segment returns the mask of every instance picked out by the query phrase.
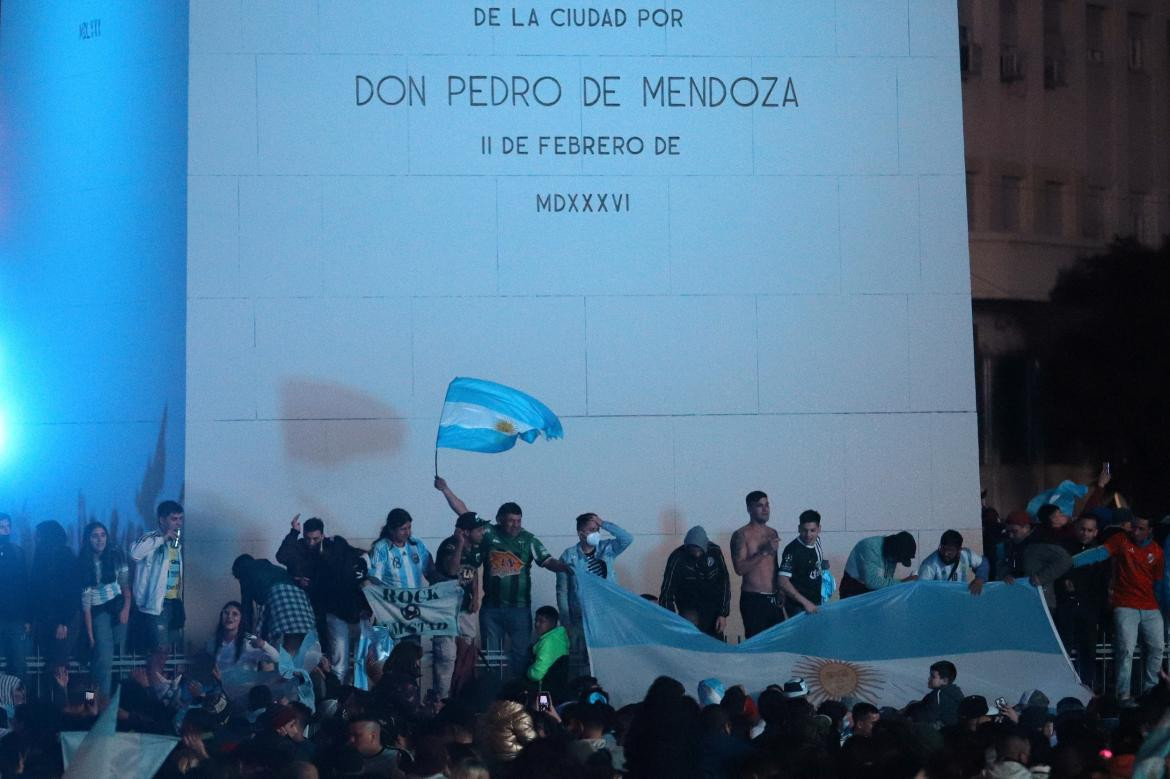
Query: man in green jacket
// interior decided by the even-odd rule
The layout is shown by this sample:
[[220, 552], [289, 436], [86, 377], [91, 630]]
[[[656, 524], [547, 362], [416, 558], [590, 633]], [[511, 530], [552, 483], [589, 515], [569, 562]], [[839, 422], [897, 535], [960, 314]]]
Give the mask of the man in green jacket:
[[[535, 612], [534, 631], [537, 637], [531, 649], [531, 660], [526, 676], [529, 682], [542, 689], [549, 690], [556, 694], [567, 684], [569, 645], [568, 633], [564, 627], [558, 625], [559, 615], [558, 610], [550, 606], [542, 606]], [[553, 666], [562, 658], [566, 658], [555, 670]]]

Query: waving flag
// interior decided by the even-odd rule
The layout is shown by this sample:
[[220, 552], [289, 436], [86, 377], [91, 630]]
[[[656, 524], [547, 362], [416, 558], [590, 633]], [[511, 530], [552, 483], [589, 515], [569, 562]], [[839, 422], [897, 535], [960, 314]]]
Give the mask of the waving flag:
[[64, 779], [147, 779], [155, 775], [179, 741], [176, 737], [142, 733], [116, 733], [116, 718], [120, 700], [120, 687], [108, 706], [98, 717], [91, 730], [84, 732], [61, 732], [60, 737], [65, 768]]
[[459, 377], [450, 382], [445, 399], [436, 442], [437, 447], [490, 453], [501, 452], [512, 448], [518, 438], [531, 444], [541, 433], [549, 439], [560, 438], [563, 434], [561, 423], [554, 413], [540, 401], [518, 390], [493, 382], [472, 378]]
[[1047, 504], [1056, 504], [1065, 515], [1073, 516], [1076, 502], [1086, 496], [1089, 490], [1088, 486], [1076, 484], [1070, 480], [1066, 480], [1056, 487], [1045, 491], [1033, 497], [1027, 505], [1027, 512], [1035, 518], [1040, 508]]
[[592, 670], [611, 694], [611, 704], [618, 707], [639, 700], [656, 677], [666, 675], [681, 681], [693, 695], [700, 681], [716, 675], [727, 686], [742, 683], [751, 695], [796, 676], [806, 679], [813, 701], [847, 698], [900, 708], [925, 696], [929, 665], [945, 658], [958, 666], [958, 683], [965, 693], [1017, 700], [1023, 690], [1042, 689], [1052, 701], [1071, 696], [1087, 702], [1089, 691], [1080, 685], [1050, 621], [1041, 592], [1023, 582], [986, 584], [982, 596], [972, 597], [963, 583], [923, 582], [893, 586], [824, 606], [814, 615], [801, 614], [738, 645], [725, 644], [703, 634], [676, 614], [623, 590], [603, 578], [579, 572], [577, 579]]

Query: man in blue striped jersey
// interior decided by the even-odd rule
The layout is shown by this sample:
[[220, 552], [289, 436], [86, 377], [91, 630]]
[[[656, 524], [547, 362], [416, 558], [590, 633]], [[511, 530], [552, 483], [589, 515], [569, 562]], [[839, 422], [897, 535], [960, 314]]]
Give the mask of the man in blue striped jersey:
[[[423, 541], [412, 536], [412, 517], [404, 508], [394, 508], [389, 512], [379, 537], [370, 550], [369, 575], [377, 578], [390, 588], [418, 589], [443, 579], [435, 565], [433, 558]], [[437, 675], [440, 663], [435, 662], [436, 679], [431, 692], [444, 688], [446, 684], [440, 684]], [[432, 649], [436, 654], [436, 661], [441, 660], [441, 651], [432, 643]], [[420, 637], [409, 637], [405, 640], [421, 641]]]

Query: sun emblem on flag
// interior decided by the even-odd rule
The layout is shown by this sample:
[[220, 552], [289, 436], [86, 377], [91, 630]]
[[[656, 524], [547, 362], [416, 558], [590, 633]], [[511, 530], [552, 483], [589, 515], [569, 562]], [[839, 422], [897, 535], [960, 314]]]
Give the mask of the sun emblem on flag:
[[876, 698], [883, 684], [883, 679], [876, 669], [852, 662], [812, 657], [806, 657], [793, 666], [794, 675], [805, 678], [809, 685], [810, 698], [817, 703], [826, 699], [839, 700], [846, 697], [851, 697], [872, 700]]
[[501, 419], [494, 424], [494, 429], [504, 434], [513, 435], [517, 433], [515, 425], [510, 421]]

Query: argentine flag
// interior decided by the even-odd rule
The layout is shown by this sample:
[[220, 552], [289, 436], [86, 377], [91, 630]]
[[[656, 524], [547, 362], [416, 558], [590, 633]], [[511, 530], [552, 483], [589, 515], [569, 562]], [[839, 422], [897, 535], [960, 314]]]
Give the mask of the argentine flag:
[[563, 431], [560, 421], [550, 409], [538, 400], [524, 393], [501, 384], [474, 378], [458, 377], [453, 380], [448, 387], [440, 421], [436, 443], [436, 447], [491, 453], [512, 449], [518, 437], [531, 444], [542, 433], [548, 440], [562, 437]]
[[593, 675], [603, 681], [615, 708], [639, 700], [657, 676], [666, 675], [681, 681], [693, 695], [700, 681], [715, 676], [727, 686], [742, 684], [750, 695], [794, 677], [804, 678], [814, 704], [826, 699], [862, 701], [899, 708], [924, 696], [930, 664], [948, 659], [959, 668], [957, 681], [964, 693], [1018, 700], [1024, 691], [1040, 688], [1053, 702], [1069, 696], [1087, 702], [1091, 691], [1081, 686], [1059, 640], [1040, 591], [1021, 580], [1011, 584], [989, 582], [978, 597], [971, 596], [964, 583], [929, 581], [900, 584], [821, 606], [818, 613], [797, 615], [739, 644], [726, 644], [703, 634], [679, 616], [580, 568], [576, 577]]

